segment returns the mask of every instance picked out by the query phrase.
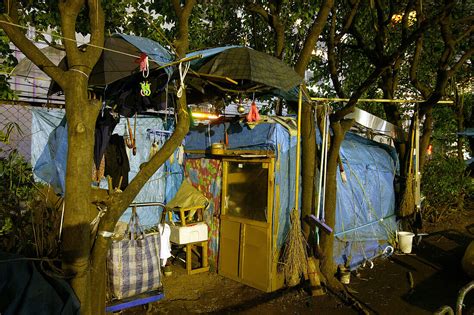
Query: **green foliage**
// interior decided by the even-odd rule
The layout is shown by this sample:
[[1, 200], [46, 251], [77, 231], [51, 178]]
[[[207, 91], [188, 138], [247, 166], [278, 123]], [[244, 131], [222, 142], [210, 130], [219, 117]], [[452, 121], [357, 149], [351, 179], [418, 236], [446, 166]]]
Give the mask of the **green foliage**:
[[[31, 165], [15, 150], [9, 152], [1, 151], [5, 157], [0, 158], [0, 250], [18, 253], [28, 256], [56, 256], [58, 247], [55, 241], [58, 228], [59, 217], [54, 209], [47, 207], [42, 194], [34, 183]], [[12, 132], [23, 133], [16, 123], [9, 123], [0, 132], [0, 142], [8, 143]]]
[[467, 173], [464, 161], [459, 160], [457, 156], [450, 156], [443, 154], [436, 153], [431, 160], [428, 161], [424, 169], [422, 183], [422, 193], [426, 198], [424, 205], [424, 209], [425, 217], [434, 223], [439, 220], [447, 213], [455, 211], [462, 210], [464, 197], [472, 193], [473, 185], [472, 180]]
[[60, 212], [54, 207], [48, 207], [43, 194], [39, 187], [33, 183], [33, 176], [31, 167], [27, 161], [19, 154], [14, 150], [5, 158], [0, 159], [0, 250], [8, 252], [20, 253], [26, 256], [37, 256], [41, 257], [48, 256], [52, 258], [57, 256], [58, 250], [57, 237], [60, 219]]

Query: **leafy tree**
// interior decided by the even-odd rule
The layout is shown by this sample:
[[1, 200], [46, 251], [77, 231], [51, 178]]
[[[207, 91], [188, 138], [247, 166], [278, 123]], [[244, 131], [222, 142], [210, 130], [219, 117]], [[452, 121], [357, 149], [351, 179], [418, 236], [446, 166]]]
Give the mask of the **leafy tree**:
[[[88, 76], [99, 58], [104, 41], [106, 22], [112, 32], [119, 28], [118, 22], [111, 19], [122, 18], [130, 4], [140, 5], [136, 2], [79, 0], [47, 1], [38, 2], [5, 0], [1, 8], [3, 13], [0, 18], [0, 25], [13, 43], [33, 62], [56, 82], [64, 90], [66, 114], [68, 125], [68, 147], [66, 177], [65, 210], [63, 230], [62, 251], [63, 270], [71, 278], [70, 283], [81, 302], [81, 312], [85, 314], [101, 314], [105, 312], [105, 259], [110, 240], [100, 235], [90, 235], [90, 222], [97, 214], [96, 204], [100, 204], [108, 209], [100, 221], [98, 231], [112, 231], [119, 218], [146, 182], [165, 161], [183, 139], [188, 130], [189, 122], [185, 96], [180, 98], [176, 110], [178, 121], [174, 133], [161, 149], [140, 171], [122, 193], [111, 188], [108, 192], [91, 189], [90, 172], [92, 165], [95, 122], [101, 107], [101, 100], [88, 93]], [[25, 35], [24, 22], [35, 26], [39, 30], [53, 28], [61, 37], [70, 67], [64, 70], [54, 65]], [[178, 39], [175, 47], [181, 58], [188, 47], [187, 35], [187, 23], [195, 1], [186, 1], [183, 6], [179, 1], [174, 1], [174, 9], [177, 15]], [[83, 49], [79, 49], [76, 44], [76, 31], [90, 34], [90, 45]], [[111, 11], [104, 15], [104, 6]]]

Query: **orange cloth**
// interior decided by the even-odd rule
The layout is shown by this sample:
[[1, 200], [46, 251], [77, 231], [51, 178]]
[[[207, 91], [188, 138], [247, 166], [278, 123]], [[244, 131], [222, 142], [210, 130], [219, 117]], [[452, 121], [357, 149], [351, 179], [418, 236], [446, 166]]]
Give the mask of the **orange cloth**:
[[250, 111], [249, 112], [246, 117], [248, 123], [249, 122], [256, 122], [260, 120], [260, 116], [258, 110], [258, 109], [255, 102], [252, 102]]

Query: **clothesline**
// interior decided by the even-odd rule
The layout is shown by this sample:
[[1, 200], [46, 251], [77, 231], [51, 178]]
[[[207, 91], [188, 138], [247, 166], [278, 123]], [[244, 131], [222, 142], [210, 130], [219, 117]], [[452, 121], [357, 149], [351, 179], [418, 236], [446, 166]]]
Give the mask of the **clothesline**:
[[[87, 45], [88, 46], [93, 47], [112, 52], [139, 59], [141, 56], [136, 55], [113, 49], [76, 40], [76, 39], [67, 38], [63, 36], [59, 35], [55, 35], [53, 36], [61, 39], [73, 42], [77, 44]], [[190, 57], [186, 57], [166, 64], [161, 65], [156, 61], [151, 58], [149, 59], [160, 66], [156, 69], [161, 69], [167, 67], [177, 64], [190, 61], [196, 59], [202, 58], [202, 54], [201, 54]], [[1, 23], [29, 30], [29, 27], [21, 25], [16, 23], [5, 21], [0, 21]], [[36, 32], [46, 35], [52, 36], [54, 35], [41, 31]], [[49, 44], [46, 41], [45, 44]]]
[[[361, 98], [356, 101], [357, 102], [367, 102], [388, 103], [422, 103], [426, 101], [427, 100], [417, 100], [395, 99], [365, 99]], [[311, 97], [311, 100], [316, 101], [321, 101], [342, 102], [347, 102], [351, 99], [343, 98], [329, 98], [315, 97]], [[441, 100], [436, 103], [443, 104], [453, 104], [453, 101], [449, 100]]]

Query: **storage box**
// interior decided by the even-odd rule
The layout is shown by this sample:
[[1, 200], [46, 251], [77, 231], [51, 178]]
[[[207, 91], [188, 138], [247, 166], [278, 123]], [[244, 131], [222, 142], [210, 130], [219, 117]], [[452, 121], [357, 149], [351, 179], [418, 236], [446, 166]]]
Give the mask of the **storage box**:
[[203, 222], [199, 222], [194, 224], [185, 226], [170, 225], [171, 231], [170, 242], [177, 244], [186, 244], [196, 242], [204, 241], [208, 240], [208, 229], [207, 224]]

